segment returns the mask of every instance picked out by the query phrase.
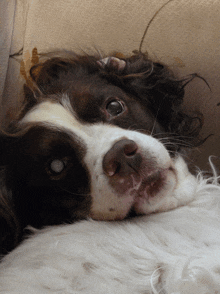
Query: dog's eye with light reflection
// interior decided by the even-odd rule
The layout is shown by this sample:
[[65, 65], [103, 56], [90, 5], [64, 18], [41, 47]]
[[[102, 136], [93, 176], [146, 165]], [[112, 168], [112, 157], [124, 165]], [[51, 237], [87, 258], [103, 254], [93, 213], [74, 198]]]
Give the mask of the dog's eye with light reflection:
[[112, 100], [106, 105], [106, 109], [109, 114], [113, 116], [117, 116], [118, 115], [124, 111], [124, 106], [122, 102], [118, 100], [114, 99], [116, 100]]
[[60, 159], [53, 159], [55, 160], [51, 161], [50, 165], [50, 169], [52, 173], [57, 174], [63, 173], [61, 172], [65, 169], [66, 165], [65, 161]]

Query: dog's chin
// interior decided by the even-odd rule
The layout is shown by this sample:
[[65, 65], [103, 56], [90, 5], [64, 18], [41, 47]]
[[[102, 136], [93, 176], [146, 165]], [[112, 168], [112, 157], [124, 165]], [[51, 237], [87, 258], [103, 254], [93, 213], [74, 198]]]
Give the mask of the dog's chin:
[[172, 196], [176, 186], [177, 182], [176, 174], [174, 168], [169, 168], [160, 171], [156, 171], [146, 177], [137, 177], [131, 176], [131, 182], [133, 182], [133, 186], [123, 195], [118, 195], [119, 202], [116, 210], [109, 213], [98, 212], [98, 211], [91, 213], [90, 217], [96, 220], [106, 220], [104, 221], [122, 220], [126, 218], [135, 216], [140, 215], [144, 215], [156, 212], [172, 209], [175, 204]]

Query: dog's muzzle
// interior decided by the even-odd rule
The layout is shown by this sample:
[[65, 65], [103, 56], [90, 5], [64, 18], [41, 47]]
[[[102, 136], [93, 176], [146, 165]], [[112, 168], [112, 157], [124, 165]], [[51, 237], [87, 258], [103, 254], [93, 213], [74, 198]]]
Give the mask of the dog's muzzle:
[[156, 180], [149, 175], [156, 172], [156, 166], [154, 158], [143, 156], [136, 142], [132, 140], [126, 139], [122, 139], [114, 144], [110, 150], [106, 153], [103, 159], [103, 170], [107, 177], [112, 188], [119, 194], [123, 195], [128, 193], [132, 189], [138, 189], [141, 183], [145, 178], [145, 184], [147, 181], [149, 185]]

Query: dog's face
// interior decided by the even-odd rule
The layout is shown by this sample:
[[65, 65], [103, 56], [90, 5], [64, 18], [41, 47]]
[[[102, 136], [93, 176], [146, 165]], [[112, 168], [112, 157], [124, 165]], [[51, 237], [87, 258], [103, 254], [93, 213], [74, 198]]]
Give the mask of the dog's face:
[[132, 206], [138, 214], [156, 210], [153, 203], [157, 204], [160, 197], [164, 197], [167, 191], [172, 191], [176, 182], [175, 168], [167, 150], [159, 141], [148, 135], [144, 135], [134, 131], [128, 131], [111, 125], [100, 123], [93, 124], [79, 121], [73, 110], [55, 102], [48, 100], [38, 105], [24, 117], [21, 123], [30, 125], [29, 129], [22, 139], [19, 153], [22, 153], [22, 159], [18, 164], [19, 181], [24, 183], [25, 194], [30, 196], [27, 200], [31, 205], [34, 197], [35, 206], [40, 200], [39, 216], [44, 210], [48, 215], [48, 210], [55, 204], [58, 211], [67, 208], [71, 218], [79, 218], [87, 216], [97, 219], [108, 220], [121, 219], [127, 216]]
[[[40, 94], [29, 87], [26, 88], [26, 101], [18, 119], [14, 125], [11, 136], [2, 136], [2, 143], [4, 154], [2, 161], [6, 167], [5, 175], [7, 188], [11, 190], [16, 210], [24, 225], [30, 224], [38, 227], [66, 222], [89, 217], [99, 220], [114, 220], [123, 219], [131, 213], [144, 214], [169, 209], [179, 204], [177, 194], [181, 187], [181, 181], [185, 181], [189, 174], [182, 159], [171, 156], [175, 143], [163, 144], [155, 137], [164, 137], [168, 131], [179, 128], [180, 113], [177, 109], [181, 103], [184, 88], [160, 65], [151, 63], [147, 60], [120, 60], [115, 58], [103, 60], [75, 57], [70, 60], [52, 59], [34, 68], [31, 74]], [[166, 71], [166, 85], [163, 84]], [[147, 83], [150, 75], [152, 79]]]

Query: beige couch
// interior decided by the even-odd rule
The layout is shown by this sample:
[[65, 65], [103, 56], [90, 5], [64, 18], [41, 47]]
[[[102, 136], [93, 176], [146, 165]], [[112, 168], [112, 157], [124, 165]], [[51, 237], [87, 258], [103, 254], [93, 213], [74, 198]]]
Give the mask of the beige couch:
[[[38, 52], [44, 52], [56, 49], [67, 49], [79, 52], [83, 50], [90, 52], [98, 49], [106, 53], [118, 51], [128, 55], [138, 48], [145, 29], [151, 18], [168, 0], [43, 0], [11, 0], [9, 1], [1, 1], [0, 6], [1, 25], [0, 48], [1, 52], [0, 59], [0, 94], [2, 98], [1, 119], [6, 113], [10, 116], [11, 106], [16, 106], [23, 81], [20, 71], [20, 65], [19, 60], [24, 59], [27, 71], [30, 65], [30, 54], [33, 48], [37, 46]], [[201, 168], [206, 170], [209, 155], [220, 156], [220, 106], [216, 106], [220, 101], [220, 2], [216, 0], [173, 0], [168, 3], [157, 15], [151, 24], [143, 44], [142, 51], [147, 51], [150, 57], [168, 64], [180, 77], [195, 72], [203, 76], [209, 84], [212, 90], [211, 92], [205, 83], [200, 79], [196, 79], [187, 86], [185, 104], [189, 110], [199, 110], [204, 114], [205, 118], [202, 135], [214, 134], [203, 146], [195, 150], [191, 156], [191, 160]], [[17, 52], [23, 47], [23, 55], [8, 59], [9, 55]], [[214, 162], [220, 166], [217, 158]]]

